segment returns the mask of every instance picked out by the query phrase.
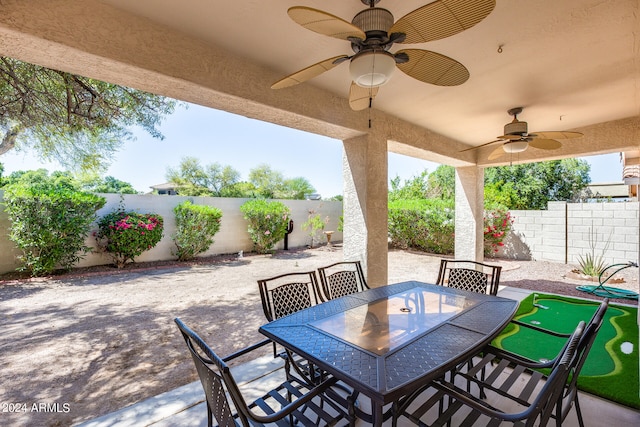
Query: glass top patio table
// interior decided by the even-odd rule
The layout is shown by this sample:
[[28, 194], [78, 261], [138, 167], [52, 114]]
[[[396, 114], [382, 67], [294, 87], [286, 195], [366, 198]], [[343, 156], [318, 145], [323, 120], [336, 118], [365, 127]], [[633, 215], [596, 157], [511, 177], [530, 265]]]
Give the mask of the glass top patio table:
[[311, 361], [357, 390], [372, 399], [373, 425], [380, 425], [382, 421], [382, 406], [428, 383], [475, 353], [494, 338], [512, 318], [518, 306], [518, 301], [414, 281], [408, 281], [365, 291], [329, 301], [292, 314], [262, 326], [260, 332], [276, 342]]

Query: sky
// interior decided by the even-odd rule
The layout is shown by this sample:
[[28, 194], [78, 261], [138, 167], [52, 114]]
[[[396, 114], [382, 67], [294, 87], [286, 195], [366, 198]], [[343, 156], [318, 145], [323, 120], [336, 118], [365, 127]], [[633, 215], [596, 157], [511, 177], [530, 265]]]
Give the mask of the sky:
[[[139, 127], [132, 130], [136, 140], [125, 142], [105, 174], [130, 183], [137, 190], [145, 193], [151, 191], [150, 186], [166, 182], [167, 167], [177, 168], [182, 158], [189, 156], [198, 158], [203, 166], [214, 163], [231, 166], [239, 172], [242, 180], [247, 180], [250, 170], [266, 162], [273, 170], [280, 171], [286, 178], [305, 177], [323, 198], [329, 198], [343, 193], [342, 169], [342, 141], [276, 125], [192, 104], [185, 107], [178, 107], [172, 115], [166, 117], [160, 127], [164, 140], [155, 139]], [[622, 168], [618, 152], [608, 155], [585, 157], [591, 166], [591, 182], [621, 182]], [[415, 177], [425, 170], [433, 172], [439, 164], [405, 156], [389, 153], [389, 179], [399, 176], [402, 181]], [[17, 152], [13, 150], [0, 157], [0, 162], [4, 164], [5, 176], [15, 171], [45, 168], [51, 171], [63, 169], [55, 163], [39, 162], [33, 152]]]

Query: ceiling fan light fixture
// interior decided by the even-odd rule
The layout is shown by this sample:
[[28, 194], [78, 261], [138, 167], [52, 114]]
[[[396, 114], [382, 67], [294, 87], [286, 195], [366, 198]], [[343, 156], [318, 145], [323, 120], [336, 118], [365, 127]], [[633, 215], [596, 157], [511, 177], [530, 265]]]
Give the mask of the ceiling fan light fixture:
[[511, 153], [509, 154], [524, 152], [527, 148], [529, 143], [525, 140], [517, 140], [512, 142], [508, 142], [503, 145], [503, 150], [507, 153]]
[[389, 53], [385, 51], [371, 51], [357, 54], [351, 61], [350, 66], [350, 72], [352, 80], [359, 86], [367, 88], [378, 87], [388, 82], [396, 67], [396, 62], [393, 56]]

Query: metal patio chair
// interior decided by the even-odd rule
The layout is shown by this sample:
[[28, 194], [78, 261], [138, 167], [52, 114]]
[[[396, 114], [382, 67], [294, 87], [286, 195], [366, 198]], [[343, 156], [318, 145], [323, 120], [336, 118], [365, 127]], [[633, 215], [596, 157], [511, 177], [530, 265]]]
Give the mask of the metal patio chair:
[[363, 291], [369, 289], [364, 276], [360, 261], [346, 261], [335, 263], [327, 266], [318, 268], [318, 274], [319, 276], [325, 300], [329, 300]]
[[[270, 322], [322, 302], [316, 275], [314, 271], [281, 274], [271, 278], [258, 280], [263, 310], [266, 318]], [[325, 375], [306, 360], [294, 355], [288, 349], [278, 353], [275, 341], [273, 345], [274, 357], [280, 357], [291, 363], [290, 367], [312, 383], [317, 383], [323, 379]]]
[[[398, 419], [405, 418], [420, 426], [440, 426], [445, 425], [466, 426], [496, 426], [508, 421], [519, 426], [546, 426], [562, 398], [569, 376], [574, 374], [579, 358], [581, 340], [586, 331], [582, 320], [556, 358], [548, 376], [532, 369], [524, 363], [515, 363], [507, 359], [501, 359], [497, 367], [492, 368], [492, 360], [500, 356], [489, 351], [484, 352], [483, 363], [476, 363], [465, 378], [475, 383], [482, 391], [479, 397], [443, 378], [434, 382], [394, 403], [393, 427], [397, 426]], [[485, 379], [476, 377], [483, 367], [487, 367], [488, 373]]]
[[346, 417], [344, 411], [323, 394], [337, 382], [333, 377], [313, 387], [294, 378], [289, 378], [263, 396], [248, 405], [226, 362], [228, 362], [270, 343], [266, 340], [236, 352], [229, 356], [221, 358], [192, 330], [177, 317], [175, 321], [186, 343], [194, 362], [205, 393], [209, 427], [213, 426], [214, 419], [221, 426], [262, 426], [267, 423], [279, 426], [332, 426]]
[[496, 266], [474, 261], [460, 260], [450, 260], [442, 259], [436, 284], [469, 291], [481, 293], [488, 293], [492, 295], [497, 295], [501, 270], [502, 266]]

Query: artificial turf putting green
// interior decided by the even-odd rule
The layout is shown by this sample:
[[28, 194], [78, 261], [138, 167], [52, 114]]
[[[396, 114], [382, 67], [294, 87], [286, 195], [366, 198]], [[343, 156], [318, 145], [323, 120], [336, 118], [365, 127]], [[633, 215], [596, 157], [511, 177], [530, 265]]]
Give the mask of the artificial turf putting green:
[[[605, 315], [605, 319], [578, 379], [579, 389], [634, 408], [640, 408], [639, 387], [639, 376], [637, 307], [632, 307], [610, 304]], [[572, 333], [580, 320], [589, 322], [600, 302], [543, 294], [531, 294], [520, 303], [515, 319], [560, 333]], [[511, 324], [494, 340], [493, 345], [535, 360], [552, 359], [559, 353], [566, 339], [547, 335]], [[533, 305], [534, 295], [537, 304], [548, 308], [540, 308]]]

